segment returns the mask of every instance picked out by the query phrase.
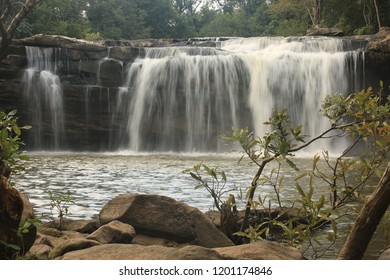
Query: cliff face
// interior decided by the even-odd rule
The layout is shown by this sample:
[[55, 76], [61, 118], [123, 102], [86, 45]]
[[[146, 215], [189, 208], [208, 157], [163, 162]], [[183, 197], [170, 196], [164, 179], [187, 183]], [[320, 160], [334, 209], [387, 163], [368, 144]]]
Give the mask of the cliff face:
[[[117, 140], [124, 135], [118, 135], [128, 125], [123, 119], [113, 119], [111, 114], [121, 97], [118, 88], [122, 87], [126, 78], [126, 69], [136, 61], [137, 57], [143, 56], [146, 48], [193, 45], [203, 47], [216, 47], [216, 42], [212, 40], [195, 39], [189, 40], [163, 40], [105, 41], [93, 43], [60, 36], [51, 36], [38, 35], [22, 40], [15, 40], [9, 48], [6, 57], [0, 62], [0, 110], [8, 111], [17, 108], [21, 124], [30, 124], [41, 131], [39, 139], [30, 132], [25, 133], [25, 140], [29, 148], [46, 147], [52, 148], [51, 144], [56, 136], [58, 141], [63, 141], [62, 146], [70, 149], [83, 151], [112, 150], [117, 147]], [[39, 118], [39, 124], [34, 122], [33, 116], [41, 105], [27, 96], [25, 68], [33, 66], [27, 64], [27, 52], [33, 49], [28, 47], [37, 47], [55, 49], [53, 67], [61, 82], [63, 94], [63, 114], [67, 120], [62, 129], [64, 134], [53, 131], [53, 113], [43, 111]], [[386, 85], [390, 83], [390, 29], [383, 29], [378, 35], [352, 38], [360, 42], [367, 43], [366, 56], [366, 85], [377, 86], [382, 79]], [[38, 54], [29, 53], [33, 56]]]

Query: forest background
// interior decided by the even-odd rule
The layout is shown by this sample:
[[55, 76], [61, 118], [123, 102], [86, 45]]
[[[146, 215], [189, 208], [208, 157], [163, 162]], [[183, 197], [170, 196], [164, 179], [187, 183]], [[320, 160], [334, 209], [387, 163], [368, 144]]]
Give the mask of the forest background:
[[[390, 25], [390, 1], [385, 0], [238, 0], [45, 0], [31, 10], [21, 23], [16, 33], [15, 38], [27, 37], [35, 34], [63, 35], [82, 39], [93, 40], [103, 38], [108, 39], [177, 38], [227, 36], [251, 37], [256, 36], [298, 36], [305, 35], [307, 30], [314, 26], [336, 27], [342, 30], [345, 35], [359, 35], [376, 33], [380, 27]], [[5, 5], [7, 1], [1, 0], [0, 4]]]

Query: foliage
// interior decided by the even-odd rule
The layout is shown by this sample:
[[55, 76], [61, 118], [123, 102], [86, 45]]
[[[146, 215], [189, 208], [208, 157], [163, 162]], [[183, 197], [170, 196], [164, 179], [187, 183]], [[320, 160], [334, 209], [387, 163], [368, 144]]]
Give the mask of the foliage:
[[26, 252], [25, 248], [23, 248], [24, 243], [23, 241], [24, 235], [29, 233], [32, 227], [38, 228], [42, 226], [41, 220], [37, 219], [32, 219], [28, 218], [30, 219], [20, 221], [19, 226], [16, 232], [17, 235], [19, 239], [19, 244], [10, 244], [2, 240], [0, 240], [0, 245], [2, 245], [4, 250], [13, 252], [13, 254], [14, 258], [18, 259], [22, 259]]
[[88, 33], [86, 34], [84, 39], [88, 41], [92, 41], [99, 40], [103, 39], [102, 34], [101, 36], [100, 32], [93, 33], [92, 31], [92, 33]]
[[22, 142], [21, 137], [22, 130], [30, 129], [31, 127], [27, 125], [20, 127], [17, 122], [19, 120], [16, 116], [17, 111], [15, 110], [8, 113], [9, 114], [0, 111], [0, 166], [2, 162], [3, 163], [10, 167], [14, 172], [23, 168], [19, 165], [19, 161], [29, 159], [20, 149], [21, 146], [25, 144]]
[[[289, 243], [300, 247], [305, 244], [304, 252], [311, 252], [311, 257], [317, 258], [323, 255], [329, 247], [333, 245], [339, 235], [336, 220], [345, 215], [338, 212], [344, 206], [356, 202], [362, 201], [367, 194], [366, 187], [369, 179], [374, 175], [381, 175], [381, 166], [388, 156], [390, 151], [390, 128], [387, 122], [390, 114], [390, 96], [383, 100], [383, 82], [381, 88], [380, 93], [374, 94], [371, 88], [348, 96], [338, 95], [328, 96], [323, 102], [323, 115], [331, 121], [329, 128], [317, 136], [310, 138], [303, 134], [301, 125], [294, 125], [289, 118], [286, 110], [278, 112], [274, 112], [272, 117], [264, 124], [270, 127], [269, 132], [261, 138], [256, 136], [246, 128], [238, 130], [234, 128], [232, 133], [223, 137], [229, 140], [239, 143], [243, 151], [243, 155], [239, 162], [245, 157], [258, 167], [258, 171], [254, 176], [245, 196], [246, 204], [244, 217], [241, 222], [241, 228], [237, 235], [254, 241], [275, 236], [275, 228], [279, 229], [283, 238]], [[303, 149], [319, 139], [338, 137], [350, 137], [350, 145], [337, 159], [331, 158], [325, 149], [321, 155], [314, 155], [312, 169], [300, 171], [298, 167], [292, 160], [294, 153]], [[256, 224], [250, 224], [249, 217], [251, 211], [255, 211], [259, 206], [271, 213], [271, 200], [264, 198], [255, 199], [255, 194], [258, 187], [267, 185], [273, 187], [279, 210], [278, 215], [270, 215]], [[295, 182], [298, 199], [288, 206], [280, 197], [284, 179], [280, 170], [286, 165], [298, 172]], [[190, 172], [191, 176], [198, 182], [197, 189], [204, 187], [211, 193], [215, 204], [221, 204], [222, 198], [215, 199], [213, 188], [200, 175], [199, 171], [205, 164], [201, 164], [194, 167]], [[332, 230], [328, 234], [328, 246], [317, 248], [318, 243], [314, 237], [315, 230], [327, 224], [331, 225]], [[220, 181], [226, 186], [226, 173], [207, 167], [205, 173], [214, 178], [212, 186], [219, 186]], [[325, 186], [329, 191], [330, 200], [324, 195], [316, 195], [317, 186]], [[359, 151], [359, 157], [349, 158], [349, 153], [359, 145], [364, 145]], [[265, 167], [272, 162], [276, 162], [277, 166], [265, 175]], [[299, 206], [297, 215], [288, 215], [297, 203]], [[324, 164], [319, 164], [322, 157]], [[222, 180], [218, 179], [218, 175], [222, 176]], [[230, 195], [228, 201], [233, 201]], [[281, 219], [286, 214], [287, 218]]]
[[137, 39], [150, 36], [150, 27], [145, 26], [145, 19], [147, 15], [146, 11], [142, 9], [138, 6], [137, 1], [113, 0], [115, 1], [94, 0], [89, 3], [90, 4], [86, 10], [86, 14], [91, 26], [92, 32], [99, 32], [103, 37], [113, 39]]
[[223, 196], [234, 189], [226, 189], [227, 179], [225, 172], [218, 169], [219, 167], [211, 168], [204, 164], [201, 163], [194, 166], [193, 168], [184, 170], [183, 173], [189, 173], [193, 179], [194, 179], [199, 183], [195, 186], [195, 190], [203, 188], [210, 194], [214, 201], [214, 206], [221, 212], [221, 205], [225, 203], [223, 200]]
[[42, 1], [40, 0], [25, 0], [24, 3], [20, 1], [14, 0], [9, 0], [7, 1], [1, 1], [0, 10], [0, 58], [4, 55], [10, 43], [14, 37], [17, 30], [24, 20], [29, 12], [37, 5]]
[[30, 14], [26, 17], [25, 21], [29, 26], [29, 30], [19, 30], [24, 32], [18, 32], [18, 37], [29, 36], [40, 33], [54, 35], [61, 35], [79, 38], [83, 38], [89, 28], [90, 24], [88, 20], [83, 14], [86, 9], [89, 1], [83, 0], [73, 1], [51, 0], [46, 0], [32, 10]]
[[[103, 38], [122, 39], [161, 38], [186, 38], [196, 36], [238, 36], [242, 37], [257, 36], [300, 36], [305, 34], [307, 29], [315, 25], [340, 28], [347, 34], [370, 34], [378, 31], [378, 20], [383, 27], [390, 24], [389, 20], [390, 3], [385, 0], [347, 0], [343, 1], [333, 0], [322, 1], [318, 0], [208, 0], [193, 0], [189, 1], [179, 0], [88, 0], [69, 1], [51, 0], [42, 1], [34, 0], [28, 2], [42, 2], [19, 21], [18, 37], [28, 36], [40, 33], [62, 35], [86, 39], [93, 34], [101, 34]], [[18, 6], [15, 2], [13, 6], [13, 12], [17, 11]]]
[[69, 206], [75, 203], [75, 198], [74, 198], [68, 193], [67, 195], [59, 193], [60, 194], [53, 194], [52, 190], [47, 192], [48, 193], [50, 201], [50, 212], [53, 222], [56, 222], [55, 212], [56, 212], [58, 219], [58, 230], [62, 231], [64, 226], [64, 219], [68, 216], [69, 212]]

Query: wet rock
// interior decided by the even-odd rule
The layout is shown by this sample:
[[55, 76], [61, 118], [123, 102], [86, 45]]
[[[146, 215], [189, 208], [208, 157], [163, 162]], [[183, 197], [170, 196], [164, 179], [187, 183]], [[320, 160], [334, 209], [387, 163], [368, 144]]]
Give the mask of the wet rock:
[[103, 244], [116, 243], [128, 244], [131, 243], [136, 233], [133, 227], [127, 224], [117, 221], [113, 221], [105, 225], [104, 225], [85, 238], [97, 241]]
[[194, 244], [209, 248], [218, 247], [232, 246], [233, 244], [216, 226], [197, 209], [186, 204], [167, 197], [155, 195], [149, 195], [129, 194], [127, 195], [120, 195], [107, 203], [100, 212], [99, 217], [101, 224], [105, 224], [110, 222], [116, 220], [132, 225], [138, 233], [148, 233], [148, 235], [162, 237], [179, 242], [191, 242]]

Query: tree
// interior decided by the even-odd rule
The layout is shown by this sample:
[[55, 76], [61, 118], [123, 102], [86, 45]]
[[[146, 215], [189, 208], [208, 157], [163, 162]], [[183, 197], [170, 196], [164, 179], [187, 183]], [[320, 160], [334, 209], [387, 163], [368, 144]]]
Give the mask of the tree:
[[390, 163], [389, 163], [374, 193], [369, 198], [364, 205], [344, 245], [339, 255], [339, 259], [360, 259], [362, 258], [375, 231], [385, 213], [389, 207], [390, 203]]
[[[259, 167], [245, 194], [237, 198], [245, 198], [244, 216], [240, 218], [240, 228], [237, 235], [254, 241], [272, 236], [274, 227], [279, 227], [291, 245], [301, 244], [304, 239], [313, 250], [315, 258], [319, 255], [312, 240], [313, 230], [329, 223], [332, 223], [333, 233], [328, 236], [332, 246], [338, 234], [337, 225], [337, 210], [351, 203], [364, 200], [364, 191], [369, 179], [374, 175], [380, 175], [380, 167], [386, 160], [390, 153], [390, 127], [388, 123], [390, 108], [390, 95], [384, 101], [382, 91], [375, 95], [370, 88], [349, 96], [337, 95], [327, 97], [323, 103], [323, 115], [330, 120], [329, 128], [320, 134], [309, 139], [303, 134], [301, 125], [296, 126], [290, 121], [286, 110], [274, 113], [266, 124], [270, 126], [270, 131], [260, 139], [247, 129], [233, 130], [233, 133], [224, 137], [239, 143], [243, 150], [243, 156]], [[326, 168], [319, 167], [320, 155], [313, 156], [313, 169], [301, 172], [294, 181], [300, 198], [295, 202], [288, 201], [293, 206], [285, 205], [280, 194], [284, 177], [280, 171], [284, 162], [299, 173], [299, 168], [293, 161], [294, 154], [321, 139], [350, 136], [350, 146], [337, 158], [332, 160], [325, 149], [322, 155]], [[191, 175], [198, 183], [197, 188], [205, 188], [210, 193], [221, 212], [221, 221], [227, 222], [222, 228], [228, 225], [236, 225], [239, 221], [231, 222], [237, 214], [234, 196], [230, 195], [225, 203], [220, 197], [227, 192], [223, 189], [226, 184], [227, 174], [202, 164], [189, 170]], [[365, 227], [363, 233], [369, 235], [365, 238], [359, 235], [358, 240], [362, 242], [363, 254], [365, 247], [381, 218], [389, 205], [389, 171], [386, 171], [378, 191], [363, 209], [363, 218], [355, 223], [357, 227]], [[271, 198], [267, 204], [265, 199], [260, 195], [258, 201], [254, 196], [260, 186], [273, 186], [276, 200], [279, 210], [271, 210]], [[326, 185], [329, 190], [329, 201], [323, 193], [315, 200], [314, 195], [317, 184]], [[255, 210], [259, 207], [264, 207], [269, 216], [254, 221], [252, 211], [261, 217]], [[359, 158], [351, 158], [347, 156], [358, 144], [367, 147], [361, 150]], [[299, 210], [300, 217], [290, 217], [289, 211], [297, 202], [302, 205]], [[273, 161], [278, 166], [265, 174], [266, 167]], [[351, 246], [347, 244], [346, 255], [350, 254]], [[212, 178], [211, 182], [206, 180], [207, 175]], [[356, 236], [352, 240], [357, 241]]]
[[323, 5], [322, 0], [306, 0], [306, 8], [307, 10], [313, 26], [316, 26], [320, 24], [321, 20], [322, 9]]
[[27, 0], [23, 3], [18, 1], [10, 0], [2, 0], [0, 3], [1, 6], [0, 11], [0, 32], [1, 36], [0, 41], [0, 58], [3, 54], [12, 40], [17, 29], [23, 20], [32, 9], [42, 1], [40, 0]]
[[20, 30], [16, 36], [23, 37], [30, 36], [34, 34], [38, 34], [61, 35], [78, 38], [84, 38], [89, 31], [90, 27], [90, 23], [85, 15], [85, 12], [89, 5], [89, 1], [85, 0], [68, 1], [58, 0], [45, 0], [40, 5], [33, 9], [25, 19], [24, 24], [28, 26], [28, 28]]
[[[136, 0], [139, 8], [146, 12], [145, 20], [145, 24], [150, 30], [150, 34], [152, 38], [172, 38], [187, 37], [190, 32], [191, 33], [189, 26], [189, 22], [184, 19], [185, 18], [180, 17], [178, 11], [174, 7], [171, 2], [171, 0]], [[189, 29], [189, 33], [185, 32]]]
[[201, 6], [203, 3], [203, 1], [201, 0], [172, 0], [174, 7], [179, 13], [180, 14], [185, 14], [194, 15]]
[[151, 28], [147, 25], [146, 20], [148, 16], [148, 12], [137, 4], [140, 1], [134, 0], [114, 0], [110, 1], [102, 0], [90, 0], [86, 14], [90, 22], [91, 26], [93, 32], [99, 32], [103, 37], [113, 39], [137, 39], [149, 37], [151, 33]]

